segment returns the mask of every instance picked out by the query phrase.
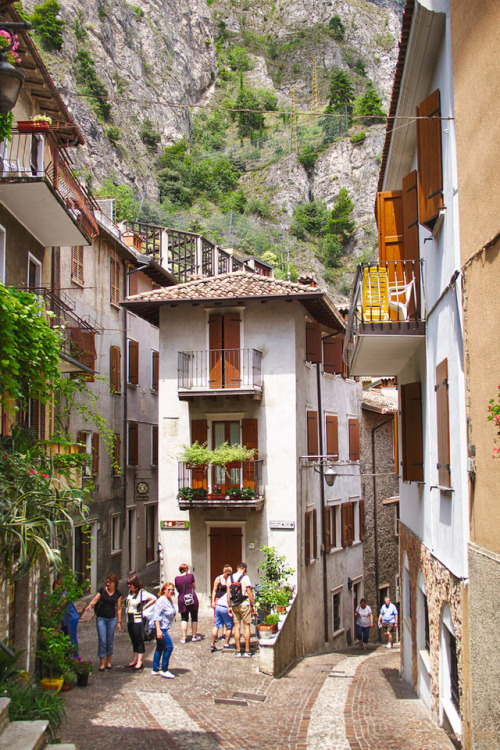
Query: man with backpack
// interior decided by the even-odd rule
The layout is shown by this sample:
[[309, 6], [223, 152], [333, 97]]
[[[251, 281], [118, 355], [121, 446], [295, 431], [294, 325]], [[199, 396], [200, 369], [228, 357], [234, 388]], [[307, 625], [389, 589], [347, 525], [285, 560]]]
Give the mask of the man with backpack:
[[[250, 643], [252, 615], [256, 615], [256, 611], [253, 596], [250, 579], [246, 574], [247, 570], [247, 565], [243, 562], [239, 562], [237, 568], [237, 572], [235, 576], [230, 576], [228, 580], [228, 605], [229, 603], [228, 615], [234, 617], [234, 633], [236, 648], [236, 658], [251, 658]], [[242, 654], [240, 650], [240, 638], [241, 622], [243, 622], [244, 632], [245, 650]]]

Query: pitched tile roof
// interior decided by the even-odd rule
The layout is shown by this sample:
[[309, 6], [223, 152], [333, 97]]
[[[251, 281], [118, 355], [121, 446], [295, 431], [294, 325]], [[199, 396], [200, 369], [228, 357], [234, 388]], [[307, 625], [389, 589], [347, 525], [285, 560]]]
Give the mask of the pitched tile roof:
[[162, 305], [207, 301], [218, 301], [283, 298], [289, 300], [294, 298], [302, 301], [313, 317], [331, 327], [343, 330], [345, 323], [326, 294], [317, 288], [289, 281], [276, 279], [245, 271], [238, 271], [199, 279], [169, 287], [141, 293], [129, 297], [121, 303], [124, 307], [156, 324], [159, 318], [158, 309]]

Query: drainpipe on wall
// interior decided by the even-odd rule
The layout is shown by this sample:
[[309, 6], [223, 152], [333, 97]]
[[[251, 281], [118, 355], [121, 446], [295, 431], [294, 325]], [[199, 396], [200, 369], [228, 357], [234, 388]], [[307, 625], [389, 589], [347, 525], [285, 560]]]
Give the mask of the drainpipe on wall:
[[[128, 444], [128, 393], [127, 382], [128, 364], [127, 327], [128, 323], [127, 310], [123, 307], [123, 326], [124, 376], [123, 383], [124, 387], [123, 408], [123, 450], [122, 463], [123, 485], [122, 508], [122, 533], [125, 532], [127, 521], [127, 475], [126, 470], [127, 466]], [[123, 274], [125, 295], [127, 292], [127, 269], [126, 262], [123, 260]], [[122, 550], [125, 549], [124, 540], [122, 540]], [[122, 571], [124, 568], [124, 561], [122, 558]], [[128, 575], [128, 563], [125, 571]]]
[[[372, 469], [373, 473], [372, 477], [373, 489], [374, 517], [374, 547], [375, 569], [375, 580], [377, 604], [377, 613], [380, 608], [380, 604], [378, 600], [379, 594], [379, 576], [378, 553], [378, 538], [377, 515], [376, 473], [375, 435], [376, 431], [389, 423], [394, 421], [394, 416], [377, 425], [371, 430], [372, 456]], [[378, 634], [378, 638], [381, 642], [381, 632], [379, 629]]]
[[[325, 498], [323, 474], [320, 472], [320, 497], [321, 519], [321, 546], [322, 560], [323, 582], [323, 599], [324, 621], [324, 633], [325, 643], [329, 643], [328, 605], [327, 557], [326, 546], [325, 507]], [[323, 427], [322, 410], [321, 387], [321, 363], [317, 363], [316, 371], [317, 373], [317, 392], [318, 408], [319, 434], [319, 455], [324, 457], [323, 442]]]

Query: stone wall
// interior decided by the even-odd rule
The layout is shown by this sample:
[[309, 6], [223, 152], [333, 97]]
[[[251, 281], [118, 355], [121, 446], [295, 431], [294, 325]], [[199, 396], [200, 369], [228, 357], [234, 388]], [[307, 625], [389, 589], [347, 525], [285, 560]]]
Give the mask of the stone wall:
[[293, 601], [291, 608], [288, 612], [282, 628], [278, 632], [276, 639], [273, 644], [268, 644], [264, 641], [260, 641], [259, 654], [259, 669], [262, 673], [270, 675], [274, 677], [281, 677], [302, 655], [302, 640], [299, 636], [298, 631], [298, 596]]

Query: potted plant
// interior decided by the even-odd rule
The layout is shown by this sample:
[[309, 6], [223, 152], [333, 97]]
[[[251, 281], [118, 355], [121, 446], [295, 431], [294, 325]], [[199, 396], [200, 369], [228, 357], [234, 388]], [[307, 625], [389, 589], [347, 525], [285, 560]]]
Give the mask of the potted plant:
[[288, 603], [289, 599], [289, 595], [288, 591], [284, 588], [283, 588], [276, 591], [275, 598], [276, 609], [278, 613], [286, 613]]
[[67, 669], [63, 674], [63, 682], [62, 691], [69, 691], [74, 685], [77, 679], [77, 675], [73, 670]]
[[88, 679], [89, 675], [93, 672], [93, 665], [91, 661], [87, 660], [83, 660], [79, 657], [76, 657], [73, 662], [72, 669], [76, 675], [76, 682], [78, 687], [86, 687], [88, 683]]
[[17, 121], [17, 128], [20, 132], [31, 133], [35, 132], [48, 131], [52, 122], [52, 118], [48, 116], [39, 114], [35, 116], [31, 119], [27, 121]]
[[241, 491], [241, 495], [243, 498], [250, 499], [255, 497], [255, 490], [251, 487], [244, 487]]
[[48, 628], [42, 627], [40, 631], [37, 650], [37, 657], [41, 666], [43, 674], [41, 681], [41, 685], [46, 689], [60, 691], [62, 687], [64, 680], [62, 676], [66, 668], [67, 661], [71, 656], [73, 652], [73, 645], [69, 637], [58, 631]]
[[192, 488], [188, 487], [183, 487], [179, 489], [177, 495], [177, 499], [186, 501], [191, 502], [195, 496], [195, 492]]
[[259, 638], [266, 639], [272, 637], [277, 631], [278, 627], [279, 615], [277, 614], [268, 614], [264, 622], [258, 624], [258, 628]]
[[260, 574], [260, 578], [256, 595], [256, 602], [261, 612], [262, 619], [273, 612], [279, 606], [286, 606], [288, 599], [288, 595], [284, 590], [284, 586], [287, 579], [295, 571], [286, 562], [285, 556], [279, 556], [275, 547], [263, 546], [260, 551], [264, 553], [264, 559], [260, 564], [258, 568]]

